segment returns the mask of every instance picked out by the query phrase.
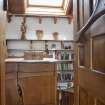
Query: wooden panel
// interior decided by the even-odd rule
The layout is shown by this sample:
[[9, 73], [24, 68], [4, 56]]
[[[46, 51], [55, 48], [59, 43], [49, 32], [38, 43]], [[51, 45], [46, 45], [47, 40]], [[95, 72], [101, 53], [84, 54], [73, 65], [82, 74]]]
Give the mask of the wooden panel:
[[88, 105], [95, 105], [95, 101], [94, 96], [92, 96], [89, 92], [88, 95]]
[[97, 74], [99, 73], [92, 72], [85, 69], [81, 69], [81, 71], [80, 69], [78, 73], [79, 81], [79, 86], [81, 87], [85, 87], [85, 90], [93, 95], [93, 97], [97, 97], [97, 99], [102, 100], [103, 103], [105, 103], [105, 91], [100, 91], [103, 90], [105, 87], [105, 76], [103, 75]]
[[79, 65], [81, 66], [85, 66], [85, 46], [80, 46], [79, 49]]
[[88, 100], [88, 95], [87, 91], [86, 91], [82, 88], [80, 88], [79, 91], [79, 104], [82, 105], [88, 105], [88, 101], [87, 98]]
[[90, 62], [91, 60], [90, 55], [91, 57], [90, 53], [91, 55], [90, 50], [91, 52], [90, 47], [91, 49], [90, 45], [91, 47], [90, 42], [90, 40], [86, 41], [85, 40], [84, 46], [85, 44], [85, 67], [89, 69], [88, 70], [90, 69], [91, 62]]
[[90, 41], [86, 41], [80, 45], [79, 48], [79, 66], [83, 66], [87, 68], [91, 67], [90, 66], [90, 56], [89, 58], [90, 54], [90, 48], [89, 50], [90, 46]]
[[24, 72], [39, 72], [46, 71], [44, 72], [51, 71], [52, 70], [53, 72], [54, 68], [53, 64], [47, 63], [46, 64], [44, 63], [45, 64], [41, 63], [34, 64], [36, 63], [32, 64], [26, 63], [27, 64], [23, 63], [21, 64], [19, 64], [19, 71]]
[[17, 88], [16, 82], [17, 84], [16, 80], [16, 76], [15, 78], [7, 79], [6, 82], [6, 105], [16, 105], [18, 101]]
[[54, 77], [55, 78], [53, 74], [51, 73], [37, 73], [39, 74], [35, 74], [31, 76], [31, 74], [27, 74], [28, 75], [26, 76], [25, 76], [26, 74], [22, 74], [25, 75], [21, 77], [25, 77], [24, 78], [20, 78], [19, 81], [20, 85], [22, 89], [23, 95], [24, 104], [27, 105], [40, 105], [38, 104], [42, 105], [47, 104], [45, 105], [49, 104], [47, 105], [51, 104], [55, 104], [55, 94], [56, 96], [55, 89], [55, 81]]
[[102, 35], [98, 36], [97, 36], [93, 38], [93, 69], [97, 70], [101, 72], [105, 73], [105, 35], [100, 36]]
[[98, 100], [97, 100], [96, 104], [97, 103], [96, 105], [105, 105], [105, 104]]
[[17, 63], [6, 63], [6, 73], [8, 73], [17, 72]]
[[83, 89], [85, 88], [80, 87], [79, 90], [79, 101], [80, 105], [95, 105], [95, 98], [92, 94], [92, 93], [86, 90]]
[[8, 0], [8, 11], [11, 13], [24, 13], [25, 9], [25, 7], [24, 4], [25, 6], [24, 2], [26, 1], [22, 0]]
[[[21, 88], [20, 89], [22, 95], [21, 99], [22, 98], [25, 105], [34, 105], [45, 104], [47, 105], [52, 104], [54, 105], [56, 102], [56, 74], [55, 69], [53, 64], [49, 64], [43, 63], [45, 64], [36, 63], [38, 64], [32, 63], [22, 63], [24, 64], [16, 63], [8, 63], [6, 69], [7, 69], [6, 76], [6, 105], [16, 105], [17, 103], [20, 104], [19, 102], [21, 102], [20, 99], [19, 90], [17, 89]], [[18, 70], [19, 72], [15, 72]], [[17, 83], [18, 85], [19, 87], [17, 87]], [[18, 73], [18, 75], [16, 74]], [[38, 72], [35, 72], [36, 71]]]

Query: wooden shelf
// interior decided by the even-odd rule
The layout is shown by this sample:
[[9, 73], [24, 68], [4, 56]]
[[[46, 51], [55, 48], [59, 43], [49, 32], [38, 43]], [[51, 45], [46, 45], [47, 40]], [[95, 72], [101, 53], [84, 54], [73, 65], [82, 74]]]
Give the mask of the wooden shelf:
[[[45, 51], [47, 50], [42, 50], [30, 49], [8, 49], [6, 50], [11, 50], [24, 51]], [[51, 50], [49, 49], [48, 51], [64, 51], [75, 52], [72, 50], [63, 49], [59, 49]]]
[[31, 49], [33, 50], [29, 49], [6, 49], [9, 50], [20, 51], [46, 51], [44, 50], [37, 50]]
[[74, 50], [68, 49], [56, 49], [54, 50], [48, 50], [51, 51], [67, 51], [74, 52]]
[[72, 19], [74, 17], [71, 15], [46, 15], [42, 14], [44, 15], [38, 14], [29, 13], [25, 14], [27, 13], [23, 14], [19, 14], [13, 13], [8, 13], [8, 16], [23, 17], [37, 17], [50, 18], [68, 18]]
[[74, 70], [58, 70], [57, 72], [59, 73], [60, 72], [74, 72]]
[[[58, 51], [62, 53], [62, 52], [66, 52], [70, 54], [71, 57], [69, 58], [72, 58], [72, 56], [74, 53], [73, 46], [72, 48], [73, 44], [74, 41], [73, 40], [28, 40], [14, 39], [6, 39], [6, 41], [7, 43], [6, 42], [7, 46], [7, 52], [9, 52], [8, 55], [9, 59], [12, 53], [13, 56], [17, 56], [18, 58], [18, 54], [15, 55], [15, 51], [16, 52], [20, 54], [21, 52], [23, 57], [24, 50], [25, 51], [34, 51], [32, 52], [37, 51], [41, 51], [45, 52], [46, 50], [47, 49], [48, 49], [49, 53], [53, 54], [52, 53], [54, 50], [55, 52]], [[37, 46], [35, 50], [35, 48], [34, 41], [43, 41], [48, 41], [48, 43], [51, 41], [53, 42], [51, 44], [54, 42], [59, 42], [58, 47], [55, 49], [51, 49], [51, 46], [49, 43], [47, 48], [46, 49], [46, 42], [45, 43], [45, 44], [42, 43], [41, 45], [39, 44], [39, 50], [37, 50], [38, 46]], [[16, 47], [16, 44], [17, 44], [23, 41], [24, 42], [24, 41], [28, 41], [31, 42], [27, 44], [27, 46], [23, 47]], [[72, 44], [71, 49], [64, 49], [63, 50], [64, 46], [62, 46], [62, 42], [71, 42], [70, 43], [70, 46]], [[14, 44], [14, 43], [14, 42], [19, 42], [17, 43], [15, 43], [15, 44], [14, 46], [10, 46], [13, 44]], [[23, 46], [24, 46], [24, 43], [22, 43]], [[63, 44], [67, 45], [66, 44], [66, 43]], [[11, 42], [13, 41], [13, 43]], [[41, 42], [37, 42], [39, 43]], [[68, 45], [69, 43], [67, 43]], [[10, 44], [9, 46], [8, 44]], [[25, 49], [26, 48], [28, 49]]]
[[31, 39], [33, 40], [29, 39], [24, 40], [18, 39], [6, 39], [6, 41], [49, 41], [62, 42], [72, 42], [73, 44], [74, 40], [43, 40]]
[[67, 83], [75, 81], [73, 80], [70, 80], [66, 81], [60, 81], [57, 83]]

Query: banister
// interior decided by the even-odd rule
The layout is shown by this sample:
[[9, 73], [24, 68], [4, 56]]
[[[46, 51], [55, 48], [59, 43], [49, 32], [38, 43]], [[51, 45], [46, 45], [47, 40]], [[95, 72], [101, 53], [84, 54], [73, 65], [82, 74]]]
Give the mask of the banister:
[[[97, 0], [95, 9], [94, 10], [91, 16], [88, 20], [87, 23], [80, 30], [79, 32], [77, 32], [77, 36], [78, 38], [77, 38], [77, 41], [79, 41], [79, 38], [81, 37], [81, 35], [83, 35], [90, 27], [95, 22], [96, 22], [99, 18], [105, 14], [105, 0]], [[104, 4], [104, 7], [102, 8], [102, 6], [100, 6], [100, 5]], [[99, 7], [101, 7], [101, 10], [99, 11], [100, 8]], [[99, 12], [98, 11], [99, 11]]]

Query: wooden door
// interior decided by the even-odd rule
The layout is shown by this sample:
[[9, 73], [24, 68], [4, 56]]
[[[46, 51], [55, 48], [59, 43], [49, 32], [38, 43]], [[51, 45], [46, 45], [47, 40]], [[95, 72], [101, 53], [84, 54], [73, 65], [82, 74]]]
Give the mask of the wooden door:
[[40, 63], [36, 64], [27, 64], [23, 63], [25, 64], [20, 64], [19, 67], [19, 72], [20, 70], [19, 77], [19, 83], [23, 93], [22, 92], [23, 96], [23, 103], [26, 105], [55, 105], [56, 103], [56, 77], [55, 66], [54, 66], [55, 64]]
[[75, 105], [105, 105], [105, 14], [105, 6], [102, 4], [105, 4], [105, 0], [98, 0], [97, 8], [95, 12], [92, 16], [88, 22], [77, 34], [78, 38], [76, 40], [75, 50], [76, 54], [75, 69], [76, 69], [75, 76]]

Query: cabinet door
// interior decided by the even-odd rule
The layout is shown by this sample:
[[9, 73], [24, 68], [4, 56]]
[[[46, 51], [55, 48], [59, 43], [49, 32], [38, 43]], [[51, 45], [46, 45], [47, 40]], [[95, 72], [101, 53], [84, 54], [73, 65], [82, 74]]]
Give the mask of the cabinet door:
[[[21, 69], [21, 66], [20, 69], [21, 71], [22, 69], [22, 73], [20, 70], [19, 78], [19, 83], [22, 90], [22, 94], [23, 94], [22, 96], [24, 104], [27, 105], [38, 105], [47, 104], [45, 105], [53, 104], [53, 105], [55, 104], [56, 96], [56, 77], [55, 79], [56, 75], [55, 77], [54, 66], [53, 68], [51, 64], [51, 68], [50, 65], [43, 64], [38, 65], [37, 64], [32, 65], [31, 63], [31, 66], [36, 67], [38, 67], [38, 68], [32, 68], [32, 70], [30, 69], [25, 72], [25, 68], [23, 71], [22, 68], [23, 68], [23, 64]], [[24, 67], [24, 69], [26, 65], [27, 66], [25, 63]], [[37, 66], [39, 65], [40, 66], [39, 67]], [[47, 68], [48, 66], [49, 68]], [[47, 70], [49, 69], [49, 71]], [[35, 69], [35, 73], [34, 71]]]
[[[56, 76], [55, 67], [53, 64], [49, 65], [51, 64], [31, 64], [25, 63], [27, 64], [22, 64], [8, 63], [6, 66], [6, 105], [14, 105], [23, 103], [25, 105], [31, 105], [52, 104], [54, 105], [56, 102]], [[18, 76], [17, 73], [17, 69], [18, 71]], [[17, 86], [18, 84], [18, 88]]]
[[6, 65], [6, 73], [5, 78], [6, 76], [6, 83], [5, 81], [6, 85], [5, 87], [6, 95], [6, 105], [16, 105], [18, 101], [17, 88], [17, 77], [16, 68], [16, 64], [9, 63], [7, 64]]
[[23, 101], [25, 105], [36, 105], [37, 103], [37, 105], [41, 104], [40, 105], [44, 104], [48, 105], [46, 104], [55, 104], [55, 78], [53, 72], [51, 73], [50, 71], [49, 73], [47, 72], [43, 73], [34, 73], [36, 74], [30, 73], [25, 73], [21, 74], [20, 79], [19, 77], [19, 82], [22, 90], [23, 96]]

